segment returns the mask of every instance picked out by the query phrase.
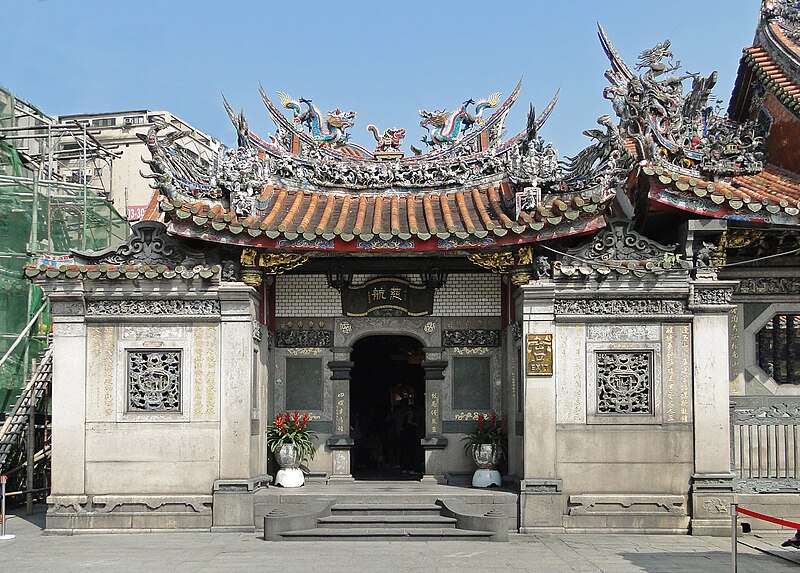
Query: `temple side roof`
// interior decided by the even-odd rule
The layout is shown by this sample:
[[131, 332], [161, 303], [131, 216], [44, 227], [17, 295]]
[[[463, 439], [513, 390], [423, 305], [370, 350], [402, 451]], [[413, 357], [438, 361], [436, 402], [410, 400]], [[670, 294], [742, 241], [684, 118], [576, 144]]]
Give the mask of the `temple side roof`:
[[800, 176], [791, 172], [769, 164], [758, 174], [736, 176], [726, 180], [714, 182], [691, 177], [658, 165], [648, 164], [643, 167], [644, 174], [651, 177], [648, 192], [649, 199], [662, 204], [712, 217], [779, 225], [800, 225]]

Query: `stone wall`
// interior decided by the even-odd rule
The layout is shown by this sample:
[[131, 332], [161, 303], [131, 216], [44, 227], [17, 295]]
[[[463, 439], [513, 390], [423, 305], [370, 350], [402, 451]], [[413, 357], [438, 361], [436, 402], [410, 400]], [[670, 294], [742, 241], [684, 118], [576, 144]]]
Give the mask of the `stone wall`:
[[254, 325], [258, 301], [254, 290], [241, 284], [209, 284], [194, 279], [149, 281], [139, 285], [132, 282], [86, 281], [81, 284], [47, 283], [43, 285], [53, 302], [54, 365], [52, 492], [46, 525], [52, 530], [149, 528], [210, 528], [212, 489], [216, 479], [246, 479], [265, 471], [263, 428], [265, 378], [257, 356], [261, 346]]

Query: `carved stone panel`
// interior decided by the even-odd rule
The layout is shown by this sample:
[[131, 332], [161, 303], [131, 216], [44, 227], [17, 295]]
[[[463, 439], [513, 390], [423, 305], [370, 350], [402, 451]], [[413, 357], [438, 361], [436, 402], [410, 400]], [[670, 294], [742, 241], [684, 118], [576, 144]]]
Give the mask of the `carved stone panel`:
[[128, 377], [127, 384], [127, 412], [181, 412], [181, 360], [182, 354], [180, 350], [160, 350], [129, 350], [127, 354]]
[[554, 305], [554, 310], [557, 315], [680, 315], [687, 313], [686, 302], [679, 300], [645, 299], [556, 299]]
[[189, 316], [220, 315], [220, 305], [218, 300], [149, 300], [97, 300], [87, 302], [86, 314], [95, 316], [102, 315], [118, 315], [122, 316], [141, 315], [151, 315], [155, 316], [170, 315]]
[[597, 414], [623, 415], [652, 414], [652, 354], [648, 352], [596, 352], [597, 390]]
[[650, 424], [661, 423], [662, 414], [661, 399], [661, 344], [640, 342], [600, 343], [589, 342], [587, 346], [586, 382], [587, 386], [587, 422], [599, 424]]

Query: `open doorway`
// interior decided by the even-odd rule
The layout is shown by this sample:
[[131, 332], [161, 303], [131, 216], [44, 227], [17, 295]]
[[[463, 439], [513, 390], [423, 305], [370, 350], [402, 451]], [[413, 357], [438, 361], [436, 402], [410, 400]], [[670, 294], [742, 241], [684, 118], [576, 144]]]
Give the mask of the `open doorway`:
[[354, 345], [351, 358], [354, 364], [351, 372], [350, 395], [350, 417], [354, 443], [351, 470], [356, 480], [407, 480], [420, 479], [424, 468], [424, 455], [420, 440], [424, 436], [425, 390], [422, 362], [424, 357], [421, 343], [412, 337], [393, 335], [380, 335], [363, 338]]

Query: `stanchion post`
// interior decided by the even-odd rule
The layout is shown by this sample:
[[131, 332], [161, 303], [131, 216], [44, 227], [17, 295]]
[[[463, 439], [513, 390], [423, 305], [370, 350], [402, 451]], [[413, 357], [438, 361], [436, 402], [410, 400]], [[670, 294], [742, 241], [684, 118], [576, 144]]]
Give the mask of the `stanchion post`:
[[738, 505], [735, 503], [731, 503], [731, 535], [732, 567], [732, 572], [737, 573], [737, 554], [738, 514]]
[[0, 527], [0, 541], [14, 539], [16, 535], [6, 534], [6, 489], [7, 475], [0, 475], [0, 520], [2, 520]]

